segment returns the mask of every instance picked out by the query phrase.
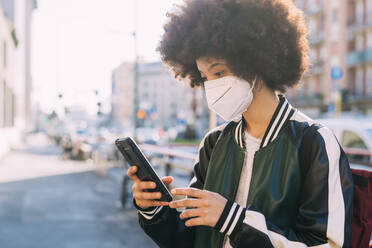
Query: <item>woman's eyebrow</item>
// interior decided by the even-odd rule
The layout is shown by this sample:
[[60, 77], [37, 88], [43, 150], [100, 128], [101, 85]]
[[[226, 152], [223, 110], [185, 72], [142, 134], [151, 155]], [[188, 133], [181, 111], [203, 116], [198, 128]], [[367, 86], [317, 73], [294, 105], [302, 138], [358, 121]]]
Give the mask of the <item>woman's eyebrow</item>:
[[208, 71], [209, 71], [215, 67], [215, 66], [220, 65], [226, 65], [224, 63], [220, 63], [218, 62], [213, 64], [209, 67]]

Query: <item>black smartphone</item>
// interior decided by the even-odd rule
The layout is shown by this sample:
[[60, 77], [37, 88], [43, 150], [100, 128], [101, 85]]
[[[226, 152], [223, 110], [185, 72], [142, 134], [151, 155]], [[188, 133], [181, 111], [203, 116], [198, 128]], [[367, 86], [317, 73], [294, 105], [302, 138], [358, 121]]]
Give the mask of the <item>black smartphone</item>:
[[149, 192], [162, 192], [162, 197], [158, 201], [165, 201], [169, 202], [173, 200], [173, 198], [171, 194], [159, 177], [154, 170], [147, 159], [142, 152], [134, 140], [130, 136], [125, 138], [116, 139], [115, 144], [124, 157], [131, 166], [137, 165], [138, 169], [136, 174], [141, 181], [154, 181], [157, 185], [155, 189], [147, 190], [145, 191]]

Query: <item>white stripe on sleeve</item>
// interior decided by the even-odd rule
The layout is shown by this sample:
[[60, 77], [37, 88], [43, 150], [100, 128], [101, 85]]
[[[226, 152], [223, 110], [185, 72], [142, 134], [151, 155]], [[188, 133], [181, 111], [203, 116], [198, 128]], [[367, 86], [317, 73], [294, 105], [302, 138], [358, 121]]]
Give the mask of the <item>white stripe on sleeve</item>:
[[318, 131], [322, 136], [324, 140], [329, 164], [328, 189], [328, 214], [327, 233], [327, 237], [334, 242], [337, 246], [341, 247], [343, 246], [344, 238], [345, 212], [345, 207], [340, 178], [339, 168], [340, 150], [339, 145], [334, 135], [331, 130], [325, 127], [321, 127]]
[[234, 202], [226, 219], [223, 226], [222, 227], [220, 231], [221, 232], [225, 232], [225, 230], [227, 227], [227, 226], [231, 219], [235, 209], [237, 205], [235, 202]]
[[[309, 247], [306, 244], [299, 242], [289, 240], [284, 236], [272, 231], [267, 230], [266, 220], [263, 214], [255, 211], [250, 210], [246, 210], [245, 218], [243, 221], [243, 223], [247, 224], [260, 231], [266, 234], [269, 238], [275, 248], [305, 248]], [[310, 247], [319, 248], [329, 248], [334, 247], [327, 243], [328, 244], [324, 244], [316, 246], [312, 246]]]
[[238, 212], [236, 214], [234, 220], [229, 229], [227, 233], [227, 235], [230, 235], [234, 229], [237, 223], [237, 222], [239, 219], [243, 210], [243, 207], [241, 206], [239, 206]]
[[149, 220], [153, 218], [156, 214], [160, 212], [160, 211], [163, 207], [164, 206], [159, 206], [161, 207], [158, 207], [154, 210], [156, 210], [153, 214], [149, 215], [145, 213], [147, 212], [141, 211], [138, 212], [145, 218]]

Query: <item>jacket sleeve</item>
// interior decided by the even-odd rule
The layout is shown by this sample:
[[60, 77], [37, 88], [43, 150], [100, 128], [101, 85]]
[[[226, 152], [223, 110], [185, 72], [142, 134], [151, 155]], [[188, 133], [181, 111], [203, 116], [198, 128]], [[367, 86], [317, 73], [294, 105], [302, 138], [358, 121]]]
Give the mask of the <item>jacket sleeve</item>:
[[292, 226], [285, 228], [279, 228], [268, 221], [262, 212], [254, 206], [248, 206], [244, 208], [233, 202], [228, 202], [215, 228], [224, 234], [229, 235], [230, 243], [233, 247], [335, 247], [350, 247], [353, 189], [352, 179], [347, 158], [334, 135], [328, 128], [323, 127], [314, 132], [307, 150], [307, 167], [303, 174], [303, 183], [302, 192], [298, 207], [297, 219]]
[[[176, 209], [172, 209], [167, 206], [163, 206], [149, 209], [141, 209], [135, 205], [139, 211], [138, 215], [139, 223], [142, 228], [152, 239], [160, 247], [193, 247], [195, 227], [185, 227], [185, 220], [181, 220], [179, 217], [180, 213]], [[199, 189], [203, 189], [205, 176], [211, 153], [221, 131], [222, 127], [218, 127], [208, 133], [203, 139], [200, 144], [197, 158], [193, 166], [194, 176], [190, 182], [188, 187], [194, 187]]]

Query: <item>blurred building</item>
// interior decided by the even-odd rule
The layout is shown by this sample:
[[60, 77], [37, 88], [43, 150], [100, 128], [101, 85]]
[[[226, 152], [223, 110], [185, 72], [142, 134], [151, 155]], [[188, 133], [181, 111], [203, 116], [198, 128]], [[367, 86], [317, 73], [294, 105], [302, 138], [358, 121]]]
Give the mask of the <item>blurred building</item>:
[[30, 98], [31, 94], [30, 56], [31, 25], [32, 11], [36, 6], [36, 0], [0, 0], [0, 138], [0, 156], [4, 155], [10, 148], [20, 142], [23, 132], [30, 126], [31, 114], [30, 108], [31, 104]]
[[343, 102], [343, 109], [352, 109], [371, 110], [372, 98], [372, 1], [368, 0], [295, 0], [295, 5], [304, 11], [310, 31], [309, 39], [311, 48], [310, 57], [312, 65], [310, 71], [303, 77], [303, 81], [298, 89], [290, 91], [288, 95], [296, 106], [305, 109], [312, 109], [316, 112], [327, 111], [332, 104], [337, 101], [338, 97], [342, 96]]
[[[201, 89], [191, 90], [189, 86], [185, 83], [175, 80], [173, 74], [159, 61], [154, 63], [142, 63], [138, 65], [138, 87], [137, 85], [139, 117], [143, 118], [143, 125], [155, 127], [160, 126], [166, 128], [178, 125], [188, 124], [199, 127], [205, 125], [206, 119], [202, 124], [203, 118], [208, 114], [204, 112], [203, 92]], [[114, 123], [122, 123], [123, 126], [133, 126], [134, 90], [134, 63], [123, 63], [113, 71], [112, 90], [112, 114]]]
[[133, 121], [134, 95], [134, 82], [135, 78], [134, 69], [134, 63], [124, 62], [115, 69], [112, 73], [112, 82], [111, 105], [111, 116], [112, 121], [115, 126], [128, 127], [133, 126], [132, 119]]
[[31, 64], [31, 54], [32, 24], [32, 14], [37, 6], [37, 0], [14, 0], [15, 4], [15, 12], [14, 21], [16, 36], [17, 34], [18, 43], [16, 51], [16, 67], [17, 71], [15, 81], [16, 79], [17, 91], [17, 101], [16, 120], [15, 118], [16, 125], [28, 131], [34, 130], [36, 119], [36, 108], [35, 104], [32, 100], [32, 87]]
[[138, 91], [139, 109], [146, 111], [146, 117], [145, 122], [151, 125], [168, 127], [177, 125], [178, 119], [185, 121], [187, 108], [188, 103], [186, 99], [187, 91], [186, 85], [175, 80], [172, 74], [159, 62], [157, 63], [150, 63], [140, 64], [138, 68]]

